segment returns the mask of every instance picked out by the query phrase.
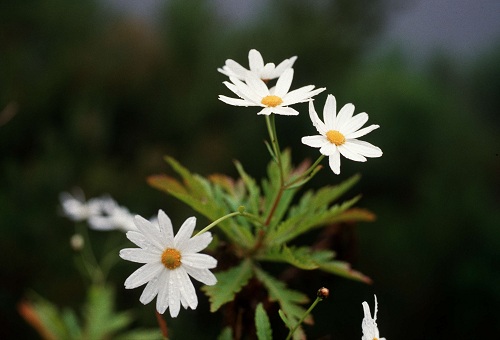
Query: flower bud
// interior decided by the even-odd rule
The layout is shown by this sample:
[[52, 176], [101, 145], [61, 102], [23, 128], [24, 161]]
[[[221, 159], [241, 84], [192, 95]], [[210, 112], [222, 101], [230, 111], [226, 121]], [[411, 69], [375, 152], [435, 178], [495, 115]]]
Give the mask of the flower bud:
[[319, 289], [317, 293], [317, 297], [321, 299], [325, 299], [328, 298], [329, 294], [329, 289], [323, 287]]

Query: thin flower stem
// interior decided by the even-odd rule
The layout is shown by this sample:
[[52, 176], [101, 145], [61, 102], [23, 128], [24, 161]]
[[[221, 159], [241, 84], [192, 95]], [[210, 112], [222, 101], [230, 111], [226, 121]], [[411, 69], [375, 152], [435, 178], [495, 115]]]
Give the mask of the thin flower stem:
[[266, 123], [273, 148], [277, 161], [280, 172], [280, 182], [283, 187], [284, 182], [284, 178], [283, 167], [281, 157], [281, 151], [280, 149], [276, 131], [275, 120], [275, 116], [276, 115], [272, 114], [268, 116], [266, 116]]
[[90, 241], [90, 239], [87, 228], [80, 228], [79, 234], [80, 233], [84, 239], [84, 243], [85, 245], [80, 253], [83, 263], [86, 269], [93, 284], [102, 284], [104, 280], [104, 275], [94, 254]]
[[168, 339], [168, 328], [165, 320], [159, 312], [155, 310], [155, 312], [158, 324], [159, 324], [160, 330], [161, 330], [163, 339], [166, 340]]
[[208, 231], [219, 223], [225, 220], [234, 216], [240, 215], [245, 217], [256, 221], [260, 224], [262, 225], [263, 224], [261, 220], [260, 220], [258, 216], [245, 212], [245, 207], [241, 206], [240, 206], [236, 212], [233, 212], [223, 216], [211, 223], [196, 234], [193, 236], [197, 236], [203, 233]]
[[291, 339], [294, 333], [301, 324], [305, 319], [312, 311], [319, 302], [323, 300], [321, 297], [317, 297], [316, 299], [294, 327], [290, 329], [289, 333], [286, 339], [287, 340]]
[[323, 159], [324, 159], [325, 155], [321, 154], [315, 162], [302, 174], [299, 177], [292, 181], [288, 183], [283, 187], [286, 189], [287, 189], [297, 183], [309, 176], [316, 168]]

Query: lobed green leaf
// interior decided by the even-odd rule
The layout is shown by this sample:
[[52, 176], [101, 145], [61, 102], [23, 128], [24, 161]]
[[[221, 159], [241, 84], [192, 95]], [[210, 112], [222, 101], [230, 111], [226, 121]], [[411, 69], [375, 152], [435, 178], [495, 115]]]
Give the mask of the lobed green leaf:
[[257, 306], [255, 314], [255, 321], [257, 338], [260, 340], [272, 340], [272, 331], [270, 321], [268, 316], [261, 302]]

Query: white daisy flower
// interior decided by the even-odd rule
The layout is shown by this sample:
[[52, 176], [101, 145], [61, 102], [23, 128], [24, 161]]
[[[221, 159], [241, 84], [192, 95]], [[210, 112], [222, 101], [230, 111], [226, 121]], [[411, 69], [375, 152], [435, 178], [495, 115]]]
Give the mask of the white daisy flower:
[[60, 193], [59, 197], [62, 209], [63, 214], [67, 217], [73, 221], [83, 221], [87, 219], [92, 216], [100, 214], [103, 208], [103, 204], [105, 204], [105, 200], [100, 198], [93, 198], [86, 202], [85, 197], [82, 191], [79, 190], [75, 192], [75, 195], [65, 192]]
[[232, 59], [228, 59], [223, 67], [218, 69], [219, 72], [229, 77], [234, 77], [240, 80], [245, 80], [246, 75], [249, 71], [254, 74], [259, 78], [266, 81], [280, 77], [284, 71], [292, 67], [297, 57], [295, 56], [284, 60], [277, 66], [273, 63], [264, 64], [263, 58], [259, 51], [253, 49], [249, 51], [248, 57], [250, 70], [247, 69]]
[[103, 214], [89, 217], [88, 221], [89, 225], [92, 229], [104, 231], [105, 230], [112, 230], [119, 229], [125, 231], [137, 230], [134, 221], [134, 217], [126, 207], [120, 206], [117, 204], [113, 205], [109, 204], [103, 209]]
[[245, 77], [245, 83], [234, 77], [230, 77], [231, 82], [223, 82], [227, 87], [242, 99], [227, 97], [219, 94], [219, 99], [228, 104], [236, 106], [259, 106], [263, 109], [257, 114], [269, 115], [272, 113], [283, 115], [297, 115], [300, 113], [288, 105], [309, 101], [312, 97], [325, 90], [325, 88], [319, 88], [315, 90], [313, 85], [305, 86], [289, 92], [294, 73], [293, 69], [289, 68], [283, 72], [283, 73], [278, 79], [275, 87], [269, 90], [265, 83], [253, 73], [247, 73]]
[[379, 128], [379, 125], [373, 125], [360, 129], [368, 121], [368, 114], [363, 112], [358, 114], [353, 117], [355, 106], [349, 103], [343, 106], [337, 116], [336, 111], [336, 101], [334, 95], [328, 95], [324, 108], [323, 114], [324, 122], [320, 120], [312, 102], [309, 103], [309, 110], [310, 118], [320, 135], [308, 136], [302, 138], [302, 143], [312, 147], [319, 148], [322, 155], [329, 156], [329, 163], [330, 167], [335, 174], [340, 174], [340, 154], [349, 159], [360, 162], [365, 162], [367, 157], [373, 158], [382, 156], [381, 149], [367, 142], [356, 139], [365, 135], [375, 129]]
[[190, 238], [194, 230], [196, 221], [195, 217], [190, 217], [183, 223], [175, 237], [170, 219], [163, 211], [159, 209], [158, 216], [158, 224], [154, 224], [140, 216], [135, 216], [135, 221], [138, 231], [127, 231], [127, 238], [140, 247], [120, 250], [120, 257], [126, 260], [145, 264], [127, 278], [125, 282], [125, 288], [132, 289], [147, 283], [139, 300], [144, 304], [150, 303], [157, 295], [156, 307], [157, 311], [162, 314], [169, 308], [171, 317], [176, 317], [179, 312], [181, 303], [184, 308], [196, 309], [198, 301], [194, 287], [189, 276], [207, 285], [213, 285], [217, 282], [216, 277], [208, 270], [217, 266], [217, 260], [211, 256], [197, 253], [206, 247], [212, 240], [211, 232], [206, 232], [200, 235]]
[[362, 331], [363, 333], [362, 340], [387, 340], [384, 338], [380, 338], [379, 332], [376, 321], [377, 309], [377, 300], [376, 295], [374, 295], [375, 299], [375, 306], [373, 319], [372, 319], [369, 305], [366, 301], [362, 303], [362, 305], [364, 312], [364, 317], [362, 321]]

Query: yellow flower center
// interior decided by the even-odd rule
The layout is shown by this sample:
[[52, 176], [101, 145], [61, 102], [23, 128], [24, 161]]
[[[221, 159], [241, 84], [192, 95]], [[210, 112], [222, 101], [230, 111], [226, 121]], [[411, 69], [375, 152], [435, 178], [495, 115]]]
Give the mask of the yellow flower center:
[[181, 255], [179, 251], [175, 249], [171, 248], [168, 248], [163, 251], [161, 258], [161, 261], [166, 268], [172, 270], [178, 268], [181, 264]]
[[345, 143], [345, 138], [343, 134], [336, 130], [328, 130], [326, 134], [327, 139], [333, 144], [339, 146]]
[[262, 104], [268, 107], [275, 107], [283, 103], [283, 101], [280, 97], [273, 95], [269, 95], [265, 97], [261, 100], [261, 102]]

